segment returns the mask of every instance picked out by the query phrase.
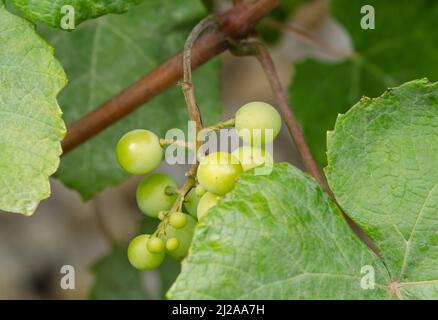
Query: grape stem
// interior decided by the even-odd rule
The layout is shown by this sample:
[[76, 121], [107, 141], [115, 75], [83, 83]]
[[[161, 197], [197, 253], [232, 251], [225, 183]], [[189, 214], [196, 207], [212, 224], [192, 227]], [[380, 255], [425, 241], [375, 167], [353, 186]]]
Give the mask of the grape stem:
[[[192, 77], [192, 71], [191, 67], [192, 63], [192, 49], [193, 45], [202, 34], [207, 30], [217, 25], [217, 21], [216, 16], [210, 15], [199, 22], [192, 30], [185, 43], [183, 54], [183, 82], [180, 82], [185, 99], [190, 119], [196, 123], [196, 133], [200, 132], [203, 128], [201, 113], [196, 102], [195, 93]], [[191, 166], [190, 170], [186, 173], [187, 179], [183, 186], [177, 190], [177, 197], [170, 211], [164, 213], [163, 219], [154, 234], [155, 236], [165, 232], [166, 227], [169, 222], [169, 213], [176, 212], [181, 212], [185, 197], [196, 184], [196, 173], [198, 166], [198, 162], [196, 159], [196, 163]], [[189, 144], [185, 142], [170, 140], [160, 139], [160, 144], [178, 144], [187, 147]], [[214, 127], [222, 127], [229, 126], [234, 124], [234, 119], [230, 119], [226, 121], [217, 123]], [[190, 147], [198, 151], [199, 142], [196, 138], [194, 145], [190, 143]]]
[[162, 233], [165, 235], [166, 226], [168, 225], [169, 221], [169, 217], [170, 213], [175, 212], [181, 212], [183, 203], [186, 196], [189, 191], [195, 186], [196, 182], [193, 174], [188, 175], [192, 172], [196, 173], [197, 168], [198, 164], [194, 164], [191, 168], [188, 173], [187, 172], [188, 177], [184, 185], [179, 189], [176, 192], [178, 195], [171, 209], [167, 212], [163, 212], [164, 216], [153, 235], [157, 237]]
[[224, 121], [219, 122], [214, 125], [205, 127], [205, 129], [214, 130], [219, 130], [228, 127], [233, 127], [235, 124], [235, 118], [233, 117]]
[[190, 149], [194, 149], [194, 147], [193, 143], [179, 140], [163, 139], [161, 138], [159, 142], [162, 147], [168, 145], [175, 145], [183, 147]]
[[341, 211], [347, 222], [352, 229], [359, 237], [375, 254], [379, 256], [379, 250], [373, 242], [363, 230], [346, 214], [336, 200], [334, 193], [331, 190], [324, 175], [320, 170], [315, 161], [306, 142], [289, 102], [287, 95], [280, 81], [272, 58], [267, 48], [257, 39], [250, 39], [242, 41], [243, 45], [249, 45], [257, 52], [256, 57], [260, 63], [266, 75], [277, 100], [281, 113], [291, 135], [302, 158], [304, 164], [307, 170], [326, 191]]
[[[183, 82], [181, 82], [182, 92], [183, 92], [188, 109], [189, 115], [192, 121], [195, 121], [196, 125], [196, 132], [199, 132], [203, 127], [201, 114], [200, 113], [199, 108], [196, 102], [194, 85], [192, 79], [192, 48], [194, 44], [201, 35], [203, 33], [207, 30], [217, 25], [217, 20], [215, 15], [209, 15], [198, 23], [193, 29], [187, 39], [185, 43], [183, 54]], [[195, 144], [195, 149], [197, 149], [197, 140]]]
[[[192, 47], [202, 33], [216, 24], [215, 16], [210, 15], [199, 22], [192, 30], [185, 43], [183, 54], [183, 81], [178, 83], [181, 86], [187, 107], [190, 119], [196, 123], [196, 133], [200, 132], [203, 128], [202, 119], [198, 105], [196, 101], [191, 67], [192, 63]], [[177, 191], [177, 197], [170, 211], [164, 213], [163, 221], [159, 225], [154, 234], [165, 233], [166, 227], [169, 222], [170, 213], [175, 212], [181, 212], [184, 200], [187, 194], [196, 184], [195, 176], [198, 165], [197, 161], [186, 174], [187, 179], [183, 186]], [[196, 138], [194, 142], [191, 146], [194, 150], [198, 150], [199, 140]], [[175, 141], [167, 141], [161, 138], [160, 143], [170, 142], [170, 144], [178, 143]], [[183, 146], [187, 146], [187, 143], [183, 142]]]
[[[217, 26], [217, 17], [214, 15], [209, 15], [198, 23], [193, 29], [186, 40], [183, 53], [183, 82], [180, 83], [185, 99], [189, 113], [190, 119], [196, 123], [196, 133], [200, 132], [203, 128], [202, 119], [201, 115], [195, 96], [195, 92], [192, 77], [192, 49], [194, 44], [203, 33], [209, 29]], [[195, 186], [196, 182], [195, 176], [198, 165], [197, 159], [196, 163], [192, 165], [189, 171], [186, 173], [187, 179], [184, 185], [179, 189], [177, 198], [172, 207], [170, 212], [176, 212], [181, 211], [186, 194]], [[194, 142], [194, 149], [198, 152], [199, 144], [198, 137]], [[167, 223], [168, 217], [164, 217], [163, 224]]]
[[[196, 25], [188, 37], [185, 44], [183, 54], [183, 82], [178, 83], [182, 89], [190, 118], [190, 119], [196, 123], [196, 133], [200, 132], [203, 128], [202, 119], [198, 106], [196, 102], [194, 87], [192, 79], [192, 72], [191, 68], [192, 60], [192, 53], [191, 53], [193, 45], [203, 32], [217, 25], [215, 16], [210, 15]], [[198, 166], [198, 162], [196, 159], [196, 163], [192, 165], [190, 169], [186, 174], [187, 179], [183, 186], [176, 191], [177, 197], [170, 210], [161, 214], [163, 214], [163, 218], [153, 235], [158, 236], [161, 234], [165, 234], [166, 227], [169, 222], [170, 213], [175, 212], [181, 212], [185, 197], [196, 184], [196, 173]], [[197, 151], [199, 143], [198, 138], [192, 144], [183, 141], [160, 139], [160, 145], [173, 144], [177, 144], [186, 147], [190, 147]]]
[[194, 187], [196, 182], [194, 176], [188, 176], [186, 181], [184, 185], [177, 191], [178, 195], [177, 198], [170, 211], [173, 212], [180, 212], [182, 208], [182, 207], [185, 197], [190, 190]]

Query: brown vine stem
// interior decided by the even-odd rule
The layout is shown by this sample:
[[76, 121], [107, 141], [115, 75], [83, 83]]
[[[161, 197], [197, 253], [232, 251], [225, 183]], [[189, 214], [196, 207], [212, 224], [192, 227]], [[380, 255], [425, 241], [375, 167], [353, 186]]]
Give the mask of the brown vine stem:
[[278, 104], [290, 133], [294, 140], [297, 148], [303, 160], [305, 167], [326, 191], [337, 205], [343, 214], [346, 220], [352, 229], [365, 244], [377, 255], [379, 255], [379, 250], [373, 242], [368, 236], [343, 210], [336, 200], [335, 196], [329, 186], [325, 176], [320, 170], [315, 161], [305, 140], [302, 132], [290, 105], [289, 104], [287, 95], [280, 81], [271, 56], [268, 50], [263, 44], [256, 40], [254, 43], [258, 51], [257, 57], [265, 72], [277, 99]]
[[[66, 137], [62, 143], [62, 147], [65, 154], [99, 133], [117, 121], [121, 119], [178, 81], [183, 74], [183, 66], [180, 62], [183, 58], [183, 52], [179, 52], [136, 82], [82, 118], [71, 124], [68, 128]], [[243, 1], [235, 5], [228, 11], [218, 16], [218, 26], [215, 31], [206, 33], [196, 41], [192, 48], [191, 57], [193, 69], [198, 67], [228, 48], [228, 38], [242, 39], [250, 33], [258, 22], [279, 4], [279, 0], [260, 0], [256, 1]]]
[[332, 195], [332, 193], [324, 176], [321, 172], [312, 155], [296, 118], [289, 103], [287, 95], [279, 79], [274, 63], [268, 50], [263, 44], [256, 40], [255, 41], [251, 41], [257, 50], [257, 54], [256, 56], [260, 63], [267, 77], [271, 87], [275, 95], [278, 105], [288, 129], [294, 141], [298, 151], [300, 154], [306, 169], [319, 183], [328, 193]]
[[231, 43], [234, 47], [235, 51], [238, 55], [255, 55], [259, 61], [266, 75], [277, 100], [278, 105], [283, 116], [284, 120], [300, 154], [307, 170], [326, 191], [337, 205], [343, 214], [347, 222], [351, 228], [366, 245], [378, 256], [380, 251], [368, 236], [343, 210], [337, 202], [335, 196], [331, 190], [324, 175], [320, 170], [315, 161], [305, 140], [295, 116], [289, 103], [287, 95], [280, 81], [272, 58], [267, 48], [257, 39], [249, 39], [238, 43]]

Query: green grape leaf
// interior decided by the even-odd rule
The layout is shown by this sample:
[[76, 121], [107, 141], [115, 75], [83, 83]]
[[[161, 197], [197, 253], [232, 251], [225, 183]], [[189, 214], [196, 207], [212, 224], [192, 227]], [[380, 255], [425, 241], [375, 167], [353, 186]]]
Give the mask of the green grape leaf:
[[[310, 59], [296, 66], [295, 78], [289, 89], [292, 104], [302, 126], [305, 136], [314, 155], [320, 165], [326, 165], [326, 131], [332, 129], [338, 114], [346, 112], [362, 95], [377, 96], [387, 88], [399, 85], [412, 79], [427, 77], [431, 79], [438, 79], [438, 33], [430, 31], [437, 29], [438, 2], [425, 0], [390, 0], [386, 1], [374, 0], [332, 0], [331, 5], [333, 14], [346, 29], [350, 33], [355, 53], [348, 59], [339, 63], [329, 64]], [[365, 5], [372, 5], [375, 10], [375, 29], [362, 30], [360, 22], [363, 16], [360, 8]], [[396, 6], [396, 18], [394, 18], [394, 6]]]
[[55, 28], [62, 28], [61, 23], [64, 17], [70, 17], [66, 15], [71, 11], [64, 11], [65, 6], [71, 6], [73, 9], [75, 26], [86, 20], [112, 13], [124, 13], [132, 7], [139, 4], [142, 0], [10, 0], [14, 5], [33, 21], [41, 21]]
[[340, 205], [365, 231], [379, 248], [394, 282], [403, 284], [399, 296], [409, 298], [438, 298], [438, 213], [438, 83], [431, 84], [424, 80], [417, 80], [389, 90], [377, 99], [364, 98], [345, 114], [338, 117], [334, 131], [328, 134], [328, 165], [326, 172], [331, 187]]
[[142, 284], [141, 277], [141, 272], [133, 268], [130, 264], [127, 258], [126, 248], [121, 246], [115, 245], [108, 254], [101, 258], [92, 266], [91, 270], [94, 274], [95, 278], [90, 294], [90, 299], [101, 300], [111, 300], [118, 299], [122, 300], [139, 299], [148, 299], [150, 298]]
[[[76, 31], [69, 33], [44, 29], [44, 33], [57, 50], [57, 55], [64, 66], [71, 81], [69, 85], [60, 96], [60, 102], [65, 113], [66, 122], [70, 123], [80, 118], [163, 62], [167, 58], [181, 49], [194, 21], [205, 13], [203, 6], [198, 0], [180, 2], [169, 0], [163, 1], [147, 1], [135, 9], [123, 15], [105, 16], [82, 24]], [[147, 128], [162, 137], [169, 128], [187, 128], [188, 117], [181, 89], [176, 85], [146, 104], [70, 153], [63, 157], [57, 176], [65, 185], [80, 192], [84, 199], [88, 199], [108, 186], [119, 183], [128, 177], [118, 165], [115, 154], [115, 147], [119, 138], [130, 129]], [[220, 91], [219, 60], [214, 60], [193, 73], [198, 101], [206, 123], [217, 120], [221, 111], [220, 104]]]
[[[348, 299], [385, 298], [388, 294], [385, 284], [389, 281], [388, 275], [381, 261], [351, 231], [339, 210], [322, 189], [311, 177], [288, 164], [276, 164], [271, 175], [255, 175], [250, 171], [244, 173], [231, 194], [209, 212], [208, 216], [198, 224], [189, 254], [182, 266], [182, 272], [168, 293], [168, 298], [175, 299]], [[362, 268], [369, 266], [375, 268], [376, 282], [374, 289], [366, 290], [361, 287]]]
[[41, 200], [47, 198], [50, 194], [50, 186], [48, 177], [55, 172], [58, 167], [61, 152], [60, 143], [65, 134], [65, 127], [56, 98], [57, 94], [66, 84], [67, 80], [63, 70], [53, 55], [53, 49], [42, 39], [38, 36], [33, 25], [27, 21], [10, 13], [5, 9], [4, 2], [0, 0], [0, 210], [31, 215], [35, 210]]

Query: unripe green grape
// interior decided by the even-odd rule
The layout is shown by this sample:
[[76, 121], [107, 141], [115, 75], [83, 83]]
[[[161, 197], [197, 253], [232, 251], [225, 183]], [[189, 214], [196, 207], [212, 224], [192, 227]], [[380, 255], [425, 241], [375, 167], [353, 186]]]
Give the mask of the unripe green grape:
[[139, 129], [126, 133], [119, 141], [116, 148], [116, 153], [117, 159], [121, 167], [127, 172], [131, 174], [145, 174], [150, 172], [156, 168], [160, 163], [162, 158], [163, 152], [159, 139], [153, 132], [147, 130]]
[[176, 229], [167, 223], [166, 227], [165, 232], [168, 238], [175, 238], [179, 241], [179, 245], [177, 249], [171, 251], [167, 251], [167, 254], [171, 257], [175, 259], [180, 260], [186, 256], [188, 252], [193, 237], [194, 229], [196, 225], [196, 220], [190, 216], [186, 214], [187, 221], [186, 225], [180, 229]]
[[[281, 123], [281, 118], [277, 110], [269, 104], [262, 102], [251, 102], [241, 107], [236, 113], [235, 118], [235, 128], [245, 143], [252, 145], [261, 146], [272, 142], [276, 138], [280, 131], [282, 122]], [[272, 135], [269, 135], [267, 130], [272, 130]]]
[[199, 221], [205, 217], [209, 209], [213, 207], [217, 204], [219, 200], [218, 196], [209, 192], [206, 192], [199, 201], [197, 211], [197, 217]]
[[153, 253], [148, 250], [147, 245], [150, 235], [144, 234], [136, 237], [131, 241], [128, 247], [128, 259], [132, 266], [142, 271], [146, 270], [150, 270], [156, 268], [161, 265], [163, 261], [165, 256], [165, 252], [163, 251], [160, 253]]
[[170, 251], [174, 251], [175, 250], [179, 247], [179, 243], [178, 239], [174, 238], [171, 238], [166, 241], [166, 250]]
[[169, 224], [176, 229], [180, 229], [184, 227], [187, 223], [187, 215], [181, 212], [172, 212], [169, 217]]
[[265, 166], [273, 164], [273, 159], [270, 153], [265, 151], [265, 149], [259, 147], [253, 146], [242, 146], [231, 153], [237, 158], [238, 158], [243, 169], [243, 171], [247, 171], [253, 168], [264, 165]]
[[156, 237], [150, 237], [147, 243], [147, 248], [149, 252], [154, 253], [160, 253], [164, 251], [165, 245], [163, 241], [160, 238]]
[[195, 188], [192, 188], [189, 193], [185, 196], [184, 202], [184, 206], [186, 210], [192, 217], [196, 218], [197, 214], [197, 206], [200, 199], [201, 198], [197, 195], [196, 190]]
[[204, 157], [200, 162], [197, 173], [198, 182], [209, 192], [219, 195], [224, 195], [233, 189], [237, 178], [243, 170], [237, 158], [226, 152], [215, 152]]
[[161, 173], [157, 173], [144, 178], [138, 186], [136, 193], [136, 198], [138, 206], [145, 215], [156, 218], [159, 216], [160, 211], [165, 211], [170, 209], [175, 201], [177, 197], [175, 190], [178, 188], [176, 181], [168, 175]]

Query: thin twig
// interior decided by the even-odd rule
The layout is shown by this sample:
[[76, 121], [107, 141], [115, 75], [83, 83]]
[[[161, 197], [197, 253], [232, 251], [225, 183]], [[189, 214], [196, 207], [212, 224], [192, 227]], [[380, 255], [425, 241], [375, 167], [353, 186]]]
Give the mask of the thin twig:
[[324, 187], [328, 193], [332, 195], [331, 191], [324, 176], [321, 172], [314, 159], [306, 142], [297, 120], [289, 103], [287, 95], [280, 81], [273, 61], [267, 48], [256, 38], [252, 38], [241, 41], [231, 41], [231, 47], [230, 51], [239, 56], [244, 56], [248, 55], [256, 57], [260, 63], [266, 75], [276, 99], [279, 108], [282, 114], [284, 122], [286, 123], [288, 130], [292, 137], [299, 152], [307, 171]]
[[[183, 55], [183, 81], [181, 84], [188, 110], [190, 119], [196, 123], [196, 135], [203, 129], [202, 117], [198, 106], [196, 102], [194, 86], [192, 79], [192, 67], [191, 69], [192, 61], [192, 48], [194, 44], [200, 36], [203, 33], [215, 25], [217, 21], [215, 16], [211, 15], [200, 21], [192, 30], [185, 43]], [[198, 162], [196, 158], [196, 162], [191, 166], [190, 170], [186, 173], [187, 179], [183, 186], [178, 191], [178, 195], [170, 211], [171, 212], [180, 211], [187, 193], [195, 186], [196, 182], [195, 177], [198, 166]], [[197, 152], [198, 148], [198, 141], [196, 137], [194, 148]], [[166, 224], [166, 218], [162, 223]]]
[[205, 129], [214, 130], [219, 130], [228, 127], [233, 127], [235, 124], [235, 118], [233, 117], [223, 121], [221, 121], [217, 123], [214, 125], [209, 126], [205, 127]]
[[193, 29], [187, 39], [185, 43], [183, 54], [183, 81], [181, 85], [182, 89], [188, 109], [189, 115], [191, 120], [195, 121], [196, 125], [196, 132], [199, 132], [202, 128], [202, 118], [200, 114], [199, 107], [196, 102], [194, 85], [192, 79], [192, 48], [194, 44], [198, 39], [203, 32], [212, 27], [216, 24], [216, 20], [215, 16], [211, 15], [205, 18], [198, 23]]
[[320, 184], [329, 194], [332, 194], [324, 175], [321, 172], [312, 155], [296, 118], [289, 103], [287, 95], [280, 81], [273, 61], [267, 49], [263, 44], [256, 40], [252, 41], [252, 43], [258, 50], [257, 58], [261, 65], [267, 77], [276, 98], [278, 106], [282, 114], [283, 118], [299, 152], [303, 161], [304, 165], [307, 170]]
[[300, 154], [303, 160], [305, 167], [325, 190], [336, 204], [343, 214], [347, 222], [352, 229], [365, 244], [377, 255], [379, 255], [379, 250], [369, 237], [343, 210], [337, 202], [334, 194], [331, 190], [325, 177], [317, 165], [312, 155], [290, 105], [288, 99], [287, 95], [280, 81], [272, 59], [267, 48], [262, 43], [255, 39], [250, 41], [258, 50], [257, 58], [262, 66], [266, 74], [272, 89], [275, 95], [285, 122]]

